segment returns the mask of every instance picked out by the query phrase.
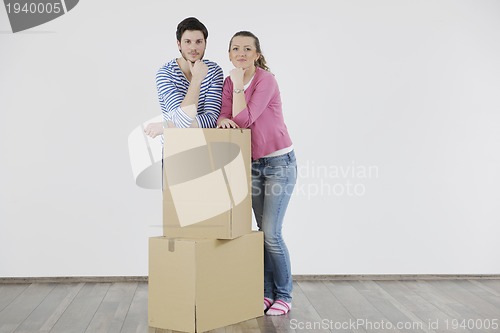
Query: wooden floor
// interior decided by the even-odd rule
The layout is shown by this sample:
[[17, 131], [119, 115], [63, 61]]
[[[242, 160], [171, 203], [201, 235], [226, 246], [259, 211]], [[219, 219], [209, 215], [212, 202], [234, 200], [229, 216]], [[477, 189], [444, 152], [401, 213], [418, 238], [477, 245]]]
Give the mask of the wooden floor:
[[[261, 332], [265, 333], [280, 332], [500, 332], [500, 280], [490, 279], [426, 280], [392, 281], [363, 280], [355, 281], [304, 281], [294, 282], [293, 310], [287, 315], [278, 317], [262, 317], [215, 330], [210, 332]], [[88, 283], [56, 283], [0, 284], [0, 333], [13, 332], [51, 332], [55, 333], [92, 332], [148, 332], [170, 332], [147, 327], [147, 283]]]

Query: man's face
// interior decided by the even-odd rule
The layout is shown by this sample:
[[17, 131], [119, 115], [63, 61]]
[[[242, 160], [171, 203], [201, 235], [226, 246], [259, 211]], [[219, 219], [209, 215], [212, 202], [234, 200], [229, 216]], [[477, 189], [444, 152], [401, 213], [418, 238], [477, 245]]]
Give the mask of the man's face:
[[206, 42], [204, 36], [202, 32], [197, 30], [195, 31], [190, 30], [186, 30], [181, 37], [181, 42], [177, 41], [178, 47], [184, 59], [193, 63], [198, 60], [202, 59], [204, 55], [206, 47]]

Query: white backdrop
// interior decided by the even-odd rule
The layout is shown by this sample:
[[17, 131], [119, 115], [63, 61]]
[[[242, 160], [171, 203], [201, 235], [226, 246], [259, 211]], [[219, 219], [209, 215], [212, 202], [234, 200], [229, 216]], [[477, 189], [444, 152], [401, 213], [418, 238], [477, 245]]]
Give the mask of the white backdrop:
[[299, 180], [286, 217], [284, 232], [292, 258], [293, 274], [500, 274], [500, 212], [498, 208], [500, 200], [500, 1], [479, 0], [418, 1], [384, 0], [333, 1], [313, 0], [296, 3], [286, 1], [196, 1], [172, 6], [170, 1], [82, 0], [71, 12], [47, 24], [12, 35], [4, 7], [0, 7], [0, 277], [50, 276], [126, 276], [147, 275], [147, 237], [161, 235], [161, 191], [138, 188], [133, 179], [127, 147], [127, 136], [136, 126], [160, 113], [154, 79], [157, 68], [178, 55], [175, 40], [176, 24], [186, 17], [194, 15], [207, 25], [209, 34], [206, 58], [220, 63], [226, 76], [231, 68], [227, 55], [228, 40], [237, 30], [250, 30], [260, 37], [265, 56], [281, 88], [285, 117], [299, 161]]

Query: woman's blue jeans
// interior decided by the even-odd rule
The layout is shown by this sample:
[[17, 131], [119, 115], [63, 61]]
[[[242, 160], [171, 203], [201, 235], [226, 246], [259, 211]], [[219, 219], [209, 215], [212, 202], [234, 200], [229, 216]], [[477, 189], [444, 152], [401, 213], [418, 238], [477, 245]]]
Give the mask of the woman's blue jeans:
[[292, 299], [292, 286], [291, 264], [288, 250], [282, 236], [282, 228], [284, 216], [297, 179], [297, 165], [294, 150], [286, 154], [278, 156], [261, 158], [252, 162], [252, 206], [259, 230], [263, 231], [264, 235], [264, 296], [276, 300], [281, 300], [290, 303]]

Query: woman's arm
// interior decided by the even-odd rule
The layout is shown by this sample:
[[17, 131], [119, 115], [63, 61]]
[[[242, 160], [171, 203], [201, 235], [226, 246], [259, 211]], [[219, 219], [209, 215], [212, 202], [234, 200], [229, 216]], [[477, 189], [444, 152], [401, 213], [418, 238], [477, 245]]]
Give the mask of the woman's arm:
[[241, 68], [233, 68], [230, 73], [230, 77], [233, 84], [232, 97], [233, 101], [232, 106], [232, 116], [234, 117], [236, 116], [247, 107], [244, 91], [244, 86], [243, 82], [245, 70]]
[[[263, 73], [269, 75], [261, 75], [261, 76], [254, 86], [254, 90], [250, 92], [251, 96], [249, 100], [245, 101], [246, 107], [239, 111], [237, 115], [233, 117], [233, 120], [239, 127], [246, 128], [250, 127], [266, 109], [279, 92], [278, 86], [274, 76], [270, 73]], [[233, 93], [233, 96], [239, 94]]]
[[231, 94], [232, 88], [232, 83], [229, 77], [227, 77], [224, 82], [222, 92], [222, 101], [221, 110], [217, 121], [217, 125], [219, 126], [219, 122], [223, 119], [231, 119], [232, 117], [232, 92]]

